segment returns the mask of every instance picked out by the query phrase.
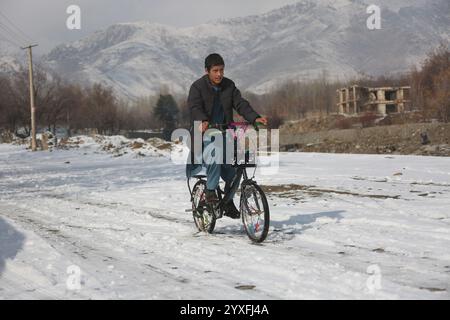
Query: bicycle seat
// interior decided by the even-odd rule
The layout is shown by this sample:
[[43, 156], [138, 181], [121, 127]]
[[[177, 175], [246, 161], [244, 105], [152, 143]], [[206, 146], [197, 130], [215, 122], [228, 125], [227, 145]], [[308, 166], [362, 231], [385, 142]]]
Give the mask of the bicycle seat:
[[204, 174], [196, 174], [198, 175], [194, 175], [193, 177], [199, 179], [208, 177]]

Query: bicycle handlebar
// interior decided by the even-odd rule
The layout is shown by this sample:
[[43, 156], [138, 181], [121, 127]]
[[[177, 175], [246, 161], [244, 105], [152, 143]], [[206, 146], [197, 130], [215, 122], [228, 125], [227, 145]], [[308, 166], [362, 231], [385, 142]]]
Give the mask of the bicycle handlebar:
[[265, 124], [263, 124], [258, 122], [253, 123], [253, 124], [249, 122], [230, 122], [232, 123], [224, 124], [210, 124], [208, 125], [208, 129], [212, 128], [224, 131], [228, 129], [235, 129], [238, 127], [246, 127], [250, 125], [252, 125], [257, 132], [259, 129], [258, 127]]

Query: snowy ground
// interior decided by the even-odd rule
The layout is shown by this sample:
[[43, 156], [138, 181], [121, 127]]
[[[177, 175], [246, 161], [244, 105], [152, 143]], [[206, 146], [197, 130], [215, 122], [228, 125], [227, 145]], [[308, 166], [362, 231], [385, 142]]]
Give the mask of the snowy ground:
[[30, 152], [23, 146], [0, 144], [0, 299], [44, 299], [48, 298], [91, 299], [316, 299], [450, 299], [450, 158], [407, 156], [281, 153], [279, 174], [275, 176], [257, 175], [258, 181], [269, 190], [268, 196], [271, 208], [272, 226], [267, 240], [261, 245], [251, 244], [244, 234], [240, 220], [219, 219], [214, 235], [196, 233], [191, 215], [183, 211], [190, 206], [183, 166], [174, 165], [165, 157], [141, 156], [131, 153], [115, 156], [104, 151], [98, 152], [91, 147], [47, 152]]

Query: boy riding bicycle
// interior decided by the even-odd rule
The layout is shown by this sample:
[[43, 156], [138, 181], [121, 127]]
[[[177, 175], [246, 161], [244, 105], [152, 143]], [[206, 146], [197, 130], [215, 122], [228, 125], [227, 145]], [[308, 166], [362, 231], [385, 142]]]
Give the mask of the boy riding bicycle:
[[[253, 124], [258, 123], [267, 125], [267, 119], [259, 115], [250, 105], [248, 101], [244, 99], [232, 80], [224, 77], [224, 70], [225, 64], [223, 59], [218, 53], [214, 53], [205, 58], [205, 75], [193, 83], [190, 88], [188, 99], [188, 106], [191, 111], [191, 121], [201, 121], [200, 127], [193, 127], [192, 130], [198, 130], [203, 134], [212, 125], [218, 125], [229, 124], [233, 122], [233, 109], [237, 111], [244, 119]], [[218, 163], [209, 159], [204, 159], [206, 163], [202, 163], [206, 168], [207, 181], [205, 194], [207, 203], [214, 203], [218, 201], [216, 190], [219, 184], [220, 176], [225, 182], [225, 194], [229, 191], [231, 182], [236, 173], [234, 167], [228, 163]], [[224, 214], [232, 218], [239, 218], [240, 214], [231, 199], [224, 207]], [[188, 164], [186, 173], [187, 177], [191, 177], [201, 171], [202, 165]], [[205, 141], [203, 147], [206, 148], [212, 141]], [[199, 155], [194, 155], [193, 148], [191, 148], [191, 159]]]

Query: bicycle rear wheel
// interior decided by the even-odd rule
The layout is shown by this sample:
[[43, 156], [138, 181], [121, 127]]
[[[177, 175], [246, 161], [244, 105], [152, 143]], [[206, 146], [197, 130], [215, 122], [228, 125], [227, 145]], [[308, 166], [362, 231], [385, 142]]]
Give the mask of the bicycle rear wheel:
[[270, 222], [270, 216], [268, 203], [265, 195], [261, 188], [255, 183], [251, 183], [242, 185], [240, 204], [240, 209], [243, 225], [244, 223], [244, 228], [249, 238], [254, 242], [261, 243], [267, 238]]
[[196, 184], [194, 185], [192, 193], [193, 197], [192, 202], [192, 207], [193, 217], [195, 224], [199, 231], [207, 232], [208, 233], [212, 233], [215, 227], [216, 221], [216, 217], [210, 205], [206, 204], [205, 198], [206, 182], [203, 180], [198, 180]]

